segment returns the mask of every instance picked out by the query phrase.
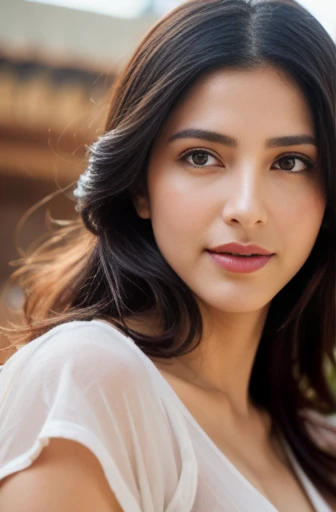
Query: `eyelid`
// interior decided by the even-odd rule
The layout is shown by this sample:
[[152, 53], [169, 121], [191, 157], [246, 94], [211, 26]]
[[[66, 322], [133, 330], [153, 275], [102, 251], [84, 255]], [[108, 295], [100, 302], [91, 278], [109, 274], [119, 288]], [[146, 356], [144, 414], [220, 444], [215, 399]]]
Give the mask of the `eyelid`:
[[278, 160], [285, 157], [293, 157], [302, 158], [312, 163], [316, 163], [316, 161], [312, 158], [305, 154], [293, 151], [287, 151], [277, 156], [277, 160]]

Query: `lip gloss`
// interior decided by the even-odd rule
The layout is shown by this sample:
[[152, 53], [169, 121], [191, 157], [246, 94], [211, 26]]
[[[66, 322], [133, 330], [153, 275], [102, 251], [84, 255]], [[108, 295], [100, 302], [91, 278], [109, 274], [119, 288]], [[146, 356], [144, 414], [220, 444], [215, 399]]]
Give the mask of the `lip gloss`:
[[217, 263], [223, 268], [232, 272], [243, 273], [248, 273], [253, 272], [265, 266], [272, 257], [273, 255], [244, 256], [235, 256], [233, 255], [208, 251], [209, 255], [213, 258], [213, 260]]

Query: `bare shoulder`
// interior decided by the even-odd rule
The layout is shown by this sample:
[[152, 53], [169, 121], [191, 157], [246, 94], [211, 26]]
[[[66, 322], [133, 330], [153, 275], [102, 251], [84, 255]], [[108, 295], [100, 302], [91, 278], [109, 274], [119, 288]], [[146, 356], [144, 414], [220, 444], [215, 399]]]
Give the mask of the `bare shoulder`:
[[33, 464], [26, 469], [9, 476], [0, 483], [0, 510], [6, 510], [6, 512], [23, 512], [29, 510], [36, 512], [85, 512], [123, 512], [107, 482], [101, 466], [95, 456], [84, 446], [74, 441], [56, 438], [51, 440], [48, 446], [43, 449], [40, 455]]

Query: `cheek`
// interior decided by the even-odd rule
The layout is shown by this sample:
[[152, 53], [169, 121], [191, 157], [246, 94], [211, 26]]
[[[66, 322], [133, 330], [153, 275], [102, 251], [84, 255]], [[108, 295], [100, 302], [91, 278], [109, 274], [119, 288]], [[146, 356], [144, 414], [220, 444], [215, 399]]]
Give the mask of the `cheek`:
[[[299, 260], [299, 264], [303, 264], [312, 249], [320, 229], [325, 209], [325, 200], [322, 193], [312, 186], [308, 186], [298, 193], [293, 199], [282, 206], [278, 205], [280, 210], [277, 215], [278, 220], [281, 224], [281, 231], [283, 235], [283, 239], [295, 252]], [[286, 251], [288, 255], [290, 251]]]
[[149, 183], [149, 189], [151, 216], [154, 233], [157, 238], [163, 240], [168, 236], [172, 237], [180, 243], [186, 243], [193, 240], [193, 234], [199, 232], [202, 227], [206, 227], [207, 221], [209, 214], [208, 209], [204, 208], [205, 204], [205, 198], [201, 187], [193, 184], [192, 181], [172, 171], [156, 178], [155, 182]]

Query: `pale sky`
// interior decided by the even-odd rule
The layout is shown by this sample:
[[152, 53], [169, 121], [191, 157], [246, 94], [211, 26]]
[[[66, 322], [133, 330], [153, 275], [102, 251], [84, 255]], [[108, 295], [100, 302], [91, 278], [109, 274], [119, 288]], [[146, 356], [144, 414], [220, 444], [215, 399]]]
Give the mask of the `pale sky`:
[[[26, 1], [57, 5], [75, 9], [99, 13], [117, 17], [128, 18], [139, 16], [149, 4], [156, 5], [157, 9], [159, 15], [163, 14], [182, 2], [182, 0], [26, 0]], [[299, 0], [299, 2], [310, 10], [317, 19], [321, 22], [332, 37], [336, 40], [336, 0]]]
[[298, 0], [303, 5], [317, 18], [330, 34], [336, 41], [336, 4], [335, 0]]

